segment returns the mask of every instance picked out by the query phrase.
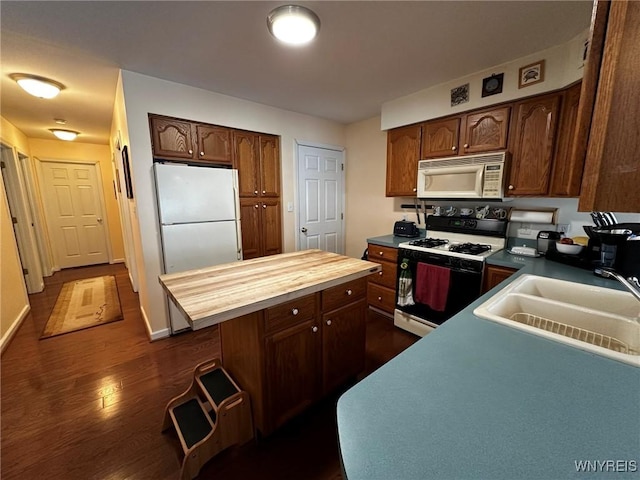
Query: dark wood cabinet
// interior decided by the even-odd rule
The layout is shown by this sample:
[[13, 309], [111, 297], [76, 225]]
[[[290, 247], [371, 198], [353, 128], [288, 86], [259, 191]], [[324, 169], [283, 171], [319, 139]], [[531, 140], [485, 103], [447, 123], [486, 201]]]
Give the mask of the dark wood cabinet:
[[482, 293], [484, 294], [515, 273], [517, 269], [506, 267], [491, 265], [486, 265], [485, 267], [483, 280]]
[[581, 83], [577, 83], [563, 93], [560, 121], [558, 131], [556, 149], [554, 157], [549, 195], [560, 197], [575, 197], [579, 196], [584, 163], [583, 159], [573, 158], [571, 154], [571, 149], [576, 133], [576, 126], [580, 97]]
[[260, 194], [264, 197], [280, 197], [280, 156], [279, 137], [268, 135], [260, 135], [259, 139], [260, 151], [259, 180]]
[[640, 144], [640, 102], [638, 98], [638, 73], [640, 69], [640, 2], [631, 1], [621, 2], [597, 1], [592, 18], [592, 26], [579, 111], [579, 130], [574, 147], [574, 155], [585, 160], [578, 211], [593, 211], [640, 212], [640, 162], [639, 158]]
[[387, 138], [387, 164], [386, 187], [386, 196], [415, 196], [417, 189], [417, 168], [420, 157], [421, 139], [421, 134], [422, 130], [420, 125], [415, 125], [389, 130]]
[[234, 158], [235, 164], [239, 172], [239, 193], [241, 197], [280, 197], [280, 154], [278, 137], [242, 131], [233, 131]]
[[511, 141], [512, 161], [508, 187], [508, 195], [519, 196], [547, 196], [549, 189], [549, 185], [553, 161], [555, 143], [562, 93], [556, 93], [534, 97], [517, 103], [514, 107], [514, 127], [511, 133]]
[[230, 130], [227, 128], [156, 115], [149, 115], [152, 138], [152, 150], [155, 158], [183, 161], [202, 162], [231, 165], [232, 161], [231, 138]]
[[251, 396], [255, 427], [265, 436], [364, 369], [366, 324], [366, 277], [323, 290], [324, 291], [285, 302], [274, 307], [221, 323], [220, 335], [225, 368]]
[[380, 264], [383, 268], [380, 272], [370, 275], [368, 280], [367, 293], [368, 305], [392, 315], [394, 311], [396, 302], [397, 262], [398, 249], [389, 247], [372, 244], [368, 244], [368, 260]]
[[248, 259], [275, 254], [282, 253], [282, 245], [281, 208], [279, 199], [267, 198], [240, 198], [243, 259]]
[[434, 121], [424, 123], [422, 127], [422, 141], [420, 158], [432, 158], [452, 156], [457, 154], [458, 150], [459, 137], [461, 120], [459, 116], [454, 118]]
[[510, 112], [511, 108], [506, 106], [501, 108], [486, 110], [468, 114], [464, 116], [464, 124], [461, 144], [459, 151], [465, 154], [469, 154], [487, 152], [506, 149], [509, 128]]

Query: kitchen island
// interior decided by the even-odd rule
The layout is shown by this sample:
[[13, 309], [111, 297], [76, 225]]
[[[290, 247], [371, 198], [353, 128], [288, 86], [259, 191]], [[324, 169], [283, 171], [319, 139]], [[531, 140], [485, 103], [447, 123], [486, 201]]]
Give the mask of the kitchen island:
[[339, 400], [337, 410], [340, 449], [345, 477], [349, 480], [413, 480], [446, 478], [489, 479], [640, 478], [640, 368], [629, 365], [476, 317], [473, 310], [519, 276], [526, 273], [618, 289], [618, 282], [594, 276], [591, 272], [545, 260], [511, 256], [502, 251], [487, 259], [487, 263], [520, 268], [515, 274], [346, 392]]
[[185, 315], [195, 330], [219, 324], [223, 364], [240, 386], [250, 394], [254, 421], [257, 430], [265, 436], [364, 369], [366, 324], [366, 276], [380, 271], [381, 265], [319, 250], [304, 250], [160, 276], [160, 282], [171, 299]]

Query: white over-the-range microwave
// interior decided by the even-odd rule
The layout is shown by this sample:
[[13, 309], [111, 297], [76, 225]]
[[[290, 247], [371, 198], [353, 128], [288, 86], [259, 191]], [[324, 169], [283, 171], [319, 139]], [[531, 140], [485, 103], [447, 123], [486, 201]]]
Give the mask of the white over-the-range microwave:
[[433, 159], [420, 160], [418, 166], [417, 195], [419, 198], [468, 199], [491, 199], [498, 200], [503, 198], [506, 175], [507, 152], [498, 152], [494, 153]]

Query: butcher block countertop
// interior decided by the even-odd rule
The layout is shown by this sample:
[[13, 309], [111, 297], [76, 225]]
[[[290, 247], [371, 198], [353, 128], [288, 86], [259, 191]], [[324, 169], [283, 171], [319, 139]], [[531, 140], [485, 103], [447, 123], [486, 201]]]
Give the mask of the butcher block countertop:
[[186, 316], [195, 331], [231, 319], [267, 308], [378, 272], [382, 267], [378, 264], [319, 250], [313, 249], [264, 257], [160, 276], [159, 281], [171, 299]]

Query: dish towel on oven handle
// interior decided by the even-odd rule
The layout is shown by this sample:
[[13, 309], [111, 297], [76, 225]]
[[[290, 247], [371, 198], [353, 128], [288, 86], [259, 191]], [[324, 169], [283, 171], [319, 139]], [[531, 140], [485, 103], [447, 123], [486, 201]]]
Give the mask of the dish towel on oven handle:
[[445, 310], [447, 302], [450, 285], [450, 274], [451, 270], [448, 268], [419, 262], [417, 266], [416, 279], [416, 301], [420, 303], [428, 306], [433, 310], [441, 312]]
[[412, 275], [408, 265], [408, 259], [404, 258], [403, 259], [400, 265], [401, 271], [399, 279], [398, 288], [397, 304], [402, 307], [407, 306], [416, 305], [413, 299], [412, 284]]

